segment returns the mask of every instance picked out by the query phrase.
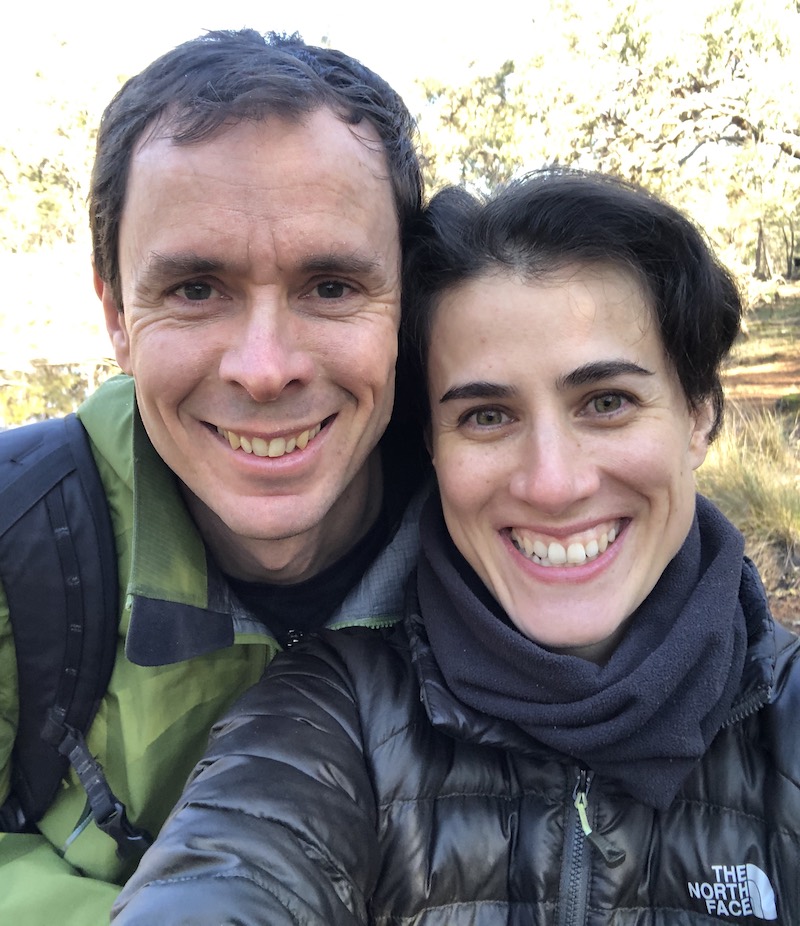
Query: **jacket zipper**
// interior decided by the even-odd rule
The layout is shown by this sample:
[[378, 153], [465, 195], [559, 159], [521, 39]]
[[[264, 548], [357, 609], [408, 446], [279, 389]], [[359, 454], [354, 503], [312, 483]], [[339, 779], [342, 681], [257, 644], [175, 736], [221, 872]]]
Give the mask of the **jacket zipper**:
[[616, 847], [610, 840], [593, 830], [588, 820], [588, 793], [592, 779], [592, 774], [581, 768], [577, 784], [573, 792], [573, 801], [578, 813], [582, 831], [585, 837], [600, 854], [608, 867], [613, 868], [618, 867], [625, 859], [625, 852]]
[[605, 837], [593, 830], [589, 822], [588, 795], [593, 776], [586, 768], [580, 768], [572, 795], [572, 801], [568, 810], [562, 871], [558, 922], [559, 926], [581, 926], [585, 921], [588, 902], [589, 876], [591, 866], [587, 850], [589, 844], [595, 848], [609, 867], [616, 867], [624, 861], [626, 854]]
[[[353, 627], [367, 627], [370, 629], [385, 629], [394, 626], [398, 621], [395, 619], [376, 619], [374, 620], [361, 620], [349, 623], [346, 621], [332, 625], [326, 625], [318, 629], [341, 629]], [[290, 629], [287, 633], [282, 645], [283, 650], [289, 649], [293, 646], [302, 641], [306, 635], [306, 631]]]
[[759, 688], [751, 694], [735, 707], [722, 725], [722, 729], [740, 723], [749, 716], [755, 713], [768, 703], [771, 690], [769, 686], [765, 685]]
[[578, 780], [572, 793], [572, 801], [568, 804], [565, 828], [565, 837], [560, 886], [560, 897], [558, 907], [558, 926], [580, 926], [584, 921], [588, 895], [588, 880], [589, 868], [587, 864], [586, 841], [584, 837], [575, 799], [582, 782], [586, 779], [586, 770], [580, 770]]
[[324, 629], [330, 629], [337, 630], [355, 627], [365, 627], [371, 629], [386, 629], [394, 626], [401, 622], [403, 618], [401, 617], [374, 618], [360, 619], [344, 618], [338, 621], [325, 625]]

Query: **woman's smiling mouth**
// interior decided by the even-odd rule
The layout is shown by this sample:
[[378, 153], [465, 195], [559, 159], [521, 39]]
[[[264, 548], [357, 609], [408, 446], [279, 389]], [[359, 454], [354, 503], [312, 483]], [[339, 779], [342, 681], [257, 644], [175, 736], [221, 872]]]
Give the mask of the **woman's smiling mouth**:
[[543, 566], [577, 566], [595, 558], [605, 551], [615, 541], [621, 530], [622, 522], [618, 520], [597, 527], [590, 531], [575, 536], [568, 541], [562, 542], [539, 535], [522, 528], [510, 528], [509, 533], [510, 539], [518, 551], [531, 561]]

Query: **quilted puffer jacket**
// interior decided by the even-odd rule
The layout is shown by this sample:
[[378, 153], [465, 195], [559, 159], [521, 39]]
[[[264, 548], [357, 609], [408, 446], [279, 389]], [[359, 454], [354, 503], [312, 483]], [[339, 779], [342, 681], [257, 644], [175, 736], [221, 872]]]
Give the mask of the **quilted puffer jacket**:
[[765, 616], [758, 637], [751, 640], [741, 689], [726, 723], [667, 811], [656, 812], [564, 757], [545, 751], [514, 726], [477, 714], [453, 699], [441, 678], [419, 617], [413, 612], [394, 630], [326, 633], [274, 662], [262, 682], [223, 720], [179, 808], [121, 896], [116, 925], [255, 924], [466, 926], [585, 924], [592, 926], [682, 926], [719, 923], [800, 925], [800, 672], [797, 639]]

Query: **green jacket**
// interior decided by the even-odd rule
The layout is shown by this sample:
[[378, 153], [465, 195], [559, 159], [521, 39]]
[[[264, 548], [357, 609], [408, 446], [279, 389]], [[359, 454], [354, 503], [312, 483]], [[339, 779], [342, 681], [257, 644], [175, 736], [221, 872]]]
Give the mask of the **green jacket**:
[[[108, 499], [116, 540], [121, 596], [117, 658], [108, 689], [86, 739], [90, 749], [102, 764], [111, 788], [126, 805], [130, 820], [156, 834], [179, 796], [189, 772], [203, 752], [211, 725], [241, 692], [257, 680], [279, 647], [265, 626], [239, 604], [211, 560], [177, 490], [174, 476], [152, 449], [135, 411], [133, 384], [127, 376], [106, 382], [78, 411], [89, 434]], [[116, 856], [114, 841], [96, 828], [87, 813], [85, 792], [72, 773], [34, 835], [0, 834], [0, 922], [32, 926], [90, 926], [107, 923], [113, 900], [131, 871]], [[388, 626], [402, 614], [402, 588], [416, 556], [416, 505], [412, 505], [394, 538], [332, 618], [327, 626]], [[16, 664], [7, 606], [0, 586], [0, 804], [6, 798], [17, 719]]]

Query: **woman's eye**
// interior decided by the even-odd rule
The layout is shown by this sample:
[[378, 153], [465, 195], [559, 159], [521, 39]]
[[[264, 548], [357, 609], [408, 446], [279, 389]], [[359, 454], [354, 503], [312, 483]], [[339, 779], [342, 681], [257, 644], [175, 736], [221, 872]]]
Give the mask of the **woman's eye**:
[[183, 284], [175, 291], [189, 301], [204, 301], [210, 299], [215, 292], [214, 287], [207, 283], [203, 282], [191, 282]]
[[318, 296], [323, 299], [339, 299], [344, 296], [348, 288], [344, 283], [333, 280], [331, 281], [325, 281], [316, 285], [315, 289]]
[[605, 394], [592, 399], [590, 403], [593, 411], [599, 414], [607, 414], [615, 412], [621, 409], [625, 403], [624, 397], [618, 394]]
[[505, 419], [504, 413], [501, 410], [489, 408], [491, 409], [482, 409], [473, 413], [472, 417], [476, 425], [483, 427], [490, 427], [502, 424]]

